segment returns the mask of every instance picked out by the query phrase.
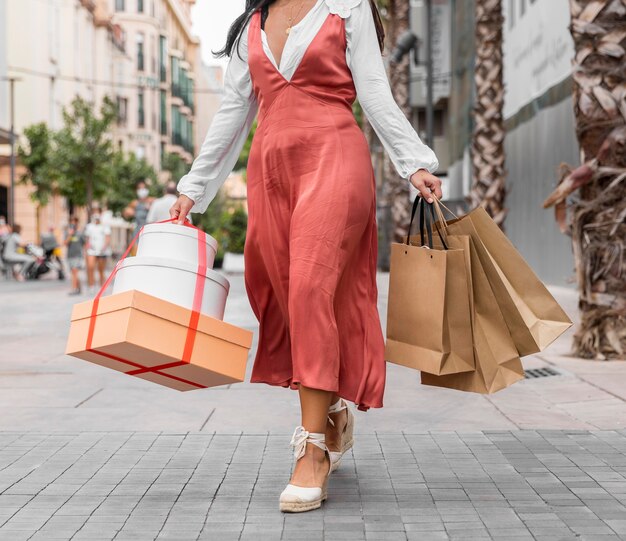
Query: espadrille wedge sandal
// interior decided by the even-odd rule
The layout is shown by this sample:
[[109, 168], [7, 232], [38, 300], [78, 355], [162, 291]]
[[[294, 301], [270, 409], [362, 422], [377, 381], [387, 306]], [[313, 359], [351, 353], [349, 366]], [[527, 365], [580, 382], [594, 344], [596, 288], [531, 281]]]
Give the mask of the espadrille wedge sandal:
[[[287, 512], [300, 512], [307, 511], [319, 508], [321, 504], [327, 497], [327, 484], [331, 469], [330, 467], [328, 472], [321, 487], [303, 487], [291, 484], [288, 484], [281, 494], [279, 500], [280, 511]], [[325, 451], [330, 457], [328, 449], [325, 443], [325, 433], [315, 433], [306, 431], [303, 426], [297, 426], [291, 440], [290, 444], [294, 449], [294, 455], [297, 461], [305, 454], [306, 443], [310, 443]]]
[[[335, 404], [331, 405], [328, 411], [329, 414], [336, 413], [345, 409], [347, 410], [347, 421], [341, 436], [338, 451], [329, 451], [331, 459], [331, 472], [336, 470], [339, 467], [343, 454], [351, 448], [352, 448], [354, 441], [353, 433], [354, 427], [354, 415], [348, 406], [347, 402], [344, 399], [340, 398]], [[329, 415], [328, 420], [332, 426], [335, 426], [334, 422]]]

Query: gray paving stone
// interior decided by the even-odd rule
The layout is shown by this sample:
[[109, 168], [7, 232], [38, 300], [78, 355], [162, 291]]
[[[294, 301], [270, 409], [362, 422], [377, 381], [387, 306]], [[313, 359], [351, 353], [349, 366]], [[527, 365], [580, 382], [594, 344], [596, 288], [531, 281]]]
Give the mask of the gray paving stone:
[[[626, 382], [626, 364], [588, 362], [566, 357], [563, 340], [556, 348], [563, 356], [549, 350], [524, 359], [525, 366], [559, 365], [569, 375], [558, 378], [523, 382], [493, 396], [449, 392], [417, 385], [418, 376], [402, 367], [388, 366], [387, 408], [358, 417], [356, 443], [330, 481], [328, 500], [319, 511], [289, 515], [279, 513], [277, 499], [294, 465], [284, 427], [297, 424], [296, 394], [246, 383], [196, 394], [172, 392], [62, 355], [71, 305], [62, 284], [16, 284], [0, 282], [0, 294], [19, 314], [0, 313], [1, 370], [7, 382], [0, 393], [0, 406], [11, 407], [12, 415], [0, 418], [0, 541], [73, 539], [190, 540], [270, 540], [401, 539], [405, 541], [506, 539], [560, 541], [626, 539], [626, 401], [615, 397], [616, 382]], [[257, 330], [246, 300], [241, 276], [232, 276], [226, 320]], [[381, 313], [386, 309], [386, 274], [378, 274]], [[24, 334], [24, 320], [39, 329], [36, 341]], [[585, 403], [577, 402], [579, 395], [594, 397]], [[31, 303], [22, 303], [25, 290]]]
[[[104, 433], [95, 438], [80, 433], [59, 437], [49, 434], [8, 437], [0, 432], [0, 441], [21, 441], [21, 452], [25, 457], [47, 442], [72, 448], [73, 469], [53, 452], [37, 452], [38, 461], [26, 471], [6, 453], [0, 456], [0, 469], [6, 477], [22, 478], [23, 494], [13, 494], [6, 486], [1, 492], [0, 539], [163, 539], [182, 541], [197, 539], [344, 539], [370, 540], [507, 539], [626, 539], [625, 505], [599, 483], [620, 483], [626, 467], [617, 453], [600, 453], [609, 435], [613, 445], [626, 447], [626, 434], [559, 431], [506, 431], [466, 434], [446, 433], [363, 435], [363, 448], [357, 447], [330, 482], [328, 500], [321, 509], [303, 514], [281, 514], [276, 501], [283, 484], [288, 480], [291, 458], [283, 445], [285, 435], [275, 434], [155, 435]], [[571, 469], [540, 471], [532, 463], [559, 464], [576, 460], [576, 476]], [[570, 453], [584, 440], [587, 450], [584, 457]], [[93, 443], [112, 451], [105, 456], [94, 451]], [[441, 450], [446, 445], [452, 446], [446, 453], [428, 454], [425, 449]], [[475, 454], [474, 441], [480, 441], [481, 453]], [[418, 470], [417, 482], [405, 481]], [[80, 486], [91, 489], [78, 494]], [[58, 474], [62, 465], [66, 474]]]

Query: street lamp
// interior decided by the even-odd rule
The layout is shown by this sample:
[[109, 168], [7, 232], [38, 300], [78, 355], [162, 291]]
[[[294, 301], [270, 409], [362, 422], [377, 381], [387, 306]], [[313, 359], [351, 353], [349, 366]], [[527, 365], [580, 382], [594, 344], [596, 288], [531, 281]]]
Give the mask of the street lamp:
[[434, 145], [434, 138], [433, 86], [432, 45], [432, 36], [431, 29], [433, 28], [432, 11], [432, 0], [425, 0], [426, 12], [426, 60], [423, 64], [419, 62], [419, 48], [421, 41], [416, 34], [409, 30], [405, 31], [400, 35], [390, 56], [390, 61], [394, 63], [400, 62], [405, 55], [413, 52], [414, 65], [425, 65], [427, 74], [426, 126], [427, 138], [426, 143], [432, 148]]
[[21, 81], [21, 79], [16, 77], [2, 77], [2, 81], [9, 81], [9, 87], [10, 131], [10, 185], [9, 208], [9, 212], [8, 221], [12, 228], [15, 224], [15, 175], [16, 165], [15, 142], [15, 83]]

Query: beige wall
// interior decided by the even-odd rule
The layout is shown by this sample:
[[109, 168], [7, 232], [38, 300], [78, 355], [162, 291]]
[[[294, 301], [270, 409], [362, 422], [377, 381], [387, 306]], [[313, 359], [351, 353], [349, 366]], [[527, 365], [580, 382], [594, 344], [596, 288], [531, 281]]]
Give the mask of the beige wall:
[[[77, 0], [59, 0], [46, 2], [41, 0], [8, 1], [5, 6], [6, 20], [0, 22], [0, 32], [6, 32], [6, 59], [8, 74], [22, 79], [16, 83], [15, 104], [15, 121], [16, 133], [20, 134], [26, 126], [44, 121], [53, 129], [61, 128], [63, 108], [68, 106], [74, 97], [79, 95], [87, 99], [100, 101], [107, 92], [107, 88], [94, 84], [93, 80], [110, 80], [110, 62], [112, 45], [108, 37], [108, 29], [94, 25], [94, 15]], [[16, 175], [15, 206], [15, 221], [23, 226], [23, 236], [26, 241], [38, 240], [36, 207], [30, 198], [31, 187], [18, 184], [22, 171], [18, 168]], [[60, 230], [67, 222], [67, 210], [63, 198], [57, 197], [39, 213], [40, 232], [46, 229], [51, 222]], [[10, 171], [8, 163], [9, 146], [4, 146], [0, 151], [3, 158], [0, 167], [0, 185], [10, 187]]]

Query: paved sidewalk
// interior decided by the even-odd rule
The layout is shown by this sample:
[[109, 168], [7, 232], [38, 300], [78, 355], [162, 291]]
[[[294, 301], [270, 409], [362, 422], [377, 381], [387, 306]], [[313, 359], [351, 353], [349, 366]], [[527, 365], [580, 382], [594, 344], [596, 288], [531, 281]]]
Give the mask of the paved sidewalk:
[[288, 480], [290, 456], [283, 436], [263, 434], [207, 434], [99, 433], [28, 435], [6, 433], [0, 437], [0, 539], [9, 541], [66, 539], [79, 540], [255, 540], [420, 540], [604, 540], [626, 539], [626, 431], [542, 431], [524, 430], [453, 433], [359, 435], [354, 449], [330, 479], [328, 500], [321, 509], [301, 514], [283, 515], [277, 508], [277, 494]]
[[[254, 330], [254, 342], [249, 358], [246, 382], [212, 389], [182, 393], [63, 355], [72, 305], [77, 297], [67, 297], [67, 285], [53, 281], [34, 283], [0, 282], [0, 301], [5, 309], [0, 311], [0, 411], [11, 411], [11, 415], [0, 416], [0, 430], [21, 431], [150, 431], [203, 432], [240, 430], [244, 432], [291, 432], [299, 422], [299, 403], [296, 391], [267, 385], [248, 383], [258, 336], [258, 327], [246, 296], [242, 276], [230, 275], [231, 289], [224, 320]], [[417, 371], [388, 363], [384, 407], [357, 413], [356, 432], [418, 432], [431, 430], [542, 429], [609, 429], [626, 428], [626, 362], [603, 362], [582, 360], [567, 356], [573, 328], [543, 352], [523, 359], [525, 368], [552, 367], [559, 375], [521, 381], [504, 390], [489, 396], [421, 385]], [[553, 292], [571, 316], [576, 319], [576, 297], [574, 291], [553, 287]], [[388, 274], [378, 275], [379, 291], [379, 311], [384, 325], [386, 321]]]
[[[525, 369], [551, 367], [558, 375], [527, 379], [489, 397], [420, 385], [418, 373], [389, 363], [384, 408], [356, 413], [356, 444], [330, 482], [329, 499], [320, 511], [285, 516], [277, 510], [277, 496], [288, 481], [293, 461], [288, 443], [292, 430], [299, 422], [297, 392], [265, 385], [245, 383], [183, 394], [63, 355], [73, 297], [67, 297], [65, 285], [51, 280], [38, 283], [0, 283], [0, 490], [0, 541], [69, 539], [134, 540], [336, 540], [480, 540], [484, 539], [591, 540], [626, 539], [626, 362], [595, 362], [572, 358], [568, 353], [572, 329], [543, 353], [523, 359]], [[247, 377], [256, 348], [257, 326], [247, 300], [241, 276], [232, 276], [225, 320], [256, 331]], [[576, 296], [566, 288], [551, 288], [564, 308], [576, 320]], [[386, 318], [387, 274], [379, 274], [379, 310], [384, 324]]]

